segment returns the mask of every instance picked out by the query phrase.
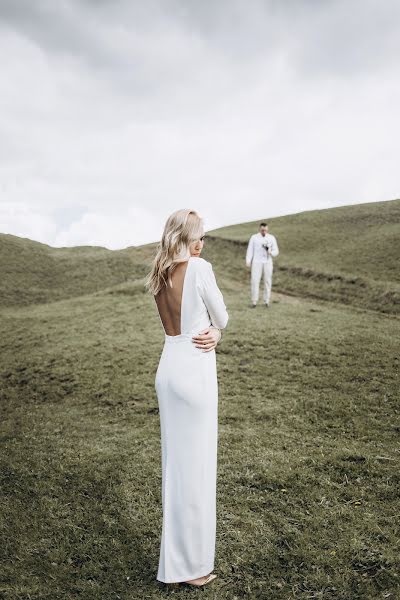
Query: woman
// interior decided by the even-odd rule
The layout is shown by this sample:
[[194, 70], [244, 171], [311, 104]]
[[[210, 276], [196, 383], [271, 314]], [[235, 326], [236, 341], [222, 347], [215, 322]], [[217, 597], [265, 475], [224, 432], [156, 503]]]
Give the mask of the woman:
[[216, 520], [217, 416], [218, 391], [215, 348], [228, 321], [228, 316], [222, 294], [217, 285], [211, 264], [200, 257], [204, 242], [204, 231], [201, 217], [193, 210], [183, 209], [175, 212], [168, 218], [159, 247], [146, 283], [149, 290], [154, 296], [165, 336], [165, 340], [155, 380], [160, 415], [162, 455], [162, 494], [163, 520], [157, 580], [167, 584], [203, 586], [217, 578], [212, 572], [214, 567]]

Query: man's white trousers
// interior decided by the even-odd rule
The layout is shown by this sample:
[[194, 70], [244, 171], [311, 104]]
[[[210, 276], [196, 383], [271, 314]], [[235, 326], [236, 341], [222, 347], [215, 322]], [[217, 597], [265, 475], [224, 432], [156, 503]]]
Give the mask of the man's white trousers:
[[251, 295], [252, 303], [256, 304], [259, 298], [259, 292], [261, 277], [264, 276], [263, 295], [264, 303], [269, 303], [270, 299], [272, 283], [273, 265], [273, 261], [270, 257], [266, 263], [252, 261], [251, 270]]

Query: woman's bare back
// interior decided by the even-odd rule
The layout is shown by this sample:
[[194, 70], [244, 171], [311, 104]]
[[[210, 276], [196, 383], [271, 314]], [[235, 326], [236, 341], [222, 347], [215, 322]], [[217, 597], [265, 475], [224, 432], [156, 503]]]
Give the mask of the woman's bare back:
[[188, 261], [178, 264], [171, 275], [172, 287], [167, 282], [155, 297], [155, 299], [162, 323], [166, 334], [172, 336], [181, 335], [181, 308], [183, 288], [186, 270], [188, 265]]

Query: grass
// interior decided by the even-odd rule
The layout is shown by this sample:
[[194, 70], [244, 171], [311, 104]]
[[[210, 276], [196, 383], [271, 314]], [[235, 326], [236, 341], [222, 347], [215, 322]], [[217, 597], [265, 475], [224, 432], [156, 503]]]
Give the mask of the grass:
[[[270, 230], [278, 239], [280, 255], [274, 262], [275, 274], [275, 288], [294, 295], [341, 302], [394, 314], [399, 314], [400, 300], [400, 246], [398, 242], [400, 219], [400, 200], [389, 201], [341, 207], [325, 210], [311, 211], [269, 220]], [[226, 227], [209, 232], [213, 242], [226, 254], [236, 253], [242, 262], [250, 235], [258, 230], [259, 221]]]
[[[205, 257], [212, 260], [230, 313], [230, 322], [218, 350], [219, 404], [218, 515], [216, 569], [220, 577], [211, 589], [168, 592], [155, 582], [161, 530], [161, 459], [159, 418], [153, 380], [163, 342], [154, 302], [144, 293], [140, 277], [79, 295], [31, 306], [4, 306], [0, 312], [1, 392], [1, 570], [0, 596], [6, 600], [117, 599], [131, 600], [198, 596], [220, 600], [249, 599], [395, 599], [400, 596], [399, 566], [399, 480], [398, 335], [398, 316], [362, 306], [359, 301], [343, 302], [333, 294], [321, 299], [283, 294], [274, 288], [271, 309], [249, 309], [248, 272], [241, 270], [242, 247], [227, 240], [208, 240]], [[144, 271], [153, 246], [138, 248], [134, 258]]]
[[[400, 199], [390, 201], [362, 204], [306, 212], [265, 220], [269, 223], [270, 229], [277, 236], [281, 252], [280, 262], [292, 267], [301, 267], [318, 272], [337, 273], [350, 276], [359, 276], [387, 283], [400, 283], [400, 274], [398, 268], [400, 257], [400, 250], [398, 242], [398, 235], [400, 220]], [[246, 244], [251, 234], [257, 232], [260, 220], [226, 227], [209, 232], [225, 239], [239, 241]]]
[[115, 251], [100, 247], [85, 246], [70, 248], [53, 248], [45, 244], [7, 234], [0, 234], [0, 306], [28, 306], [35, 303], [43, 303], [75, 297], [102, 289], [107, 285], [115, 285], [129, 280], [133, 277], [137, 278], [145, 276], [145, 269], [141, 259], [142, 250], [133, 247]]

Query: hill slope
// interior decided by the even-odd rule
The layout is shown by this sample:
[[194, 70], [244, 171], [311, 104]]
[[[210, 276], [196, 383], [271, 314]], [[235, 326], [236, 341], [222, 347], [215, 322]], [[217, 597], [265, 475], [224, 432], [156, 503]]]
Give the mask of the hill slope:
[[[373, 600], [398, 597], [399, 547], [394, 515], [398, 512], [399, 469], [398, 318], [339, 304], [273, 294], [271, 309], [248, 309], [248, 286], [240, 267], [244, 252], [219, 254], [219, 240], [206, 245], [209, 257], [212, 253], [231, 320], [217, 351], [219, 386], [219, 424], [216, 569], [219, 575], [213, 596], [219, 600], [286, 600], [290, 599]], [[158, 406], [153, 382], [164, 340], [154, 302], [139, 279], [136, 286], [129, 282], [75, 298], [0, 310], [0, 442], [0, 506], [4, 517], [0, 532], [0, 561], [2, 565], [2, 591], [7, 600], [26, 598], [105, 600], [116, 598], [160, 600], [164, 595], [155, 582], [161, 531], [161, 451]], [[182, 600], [194, 599], [194, 592], [182, 590], [176, 597]]]
[[133, 247], [115, 251], [100, 247], [84, 246], [68, 248], [56, 248], [28, 239], [6, 234], [0, 234], [0, 305], [9, 306], [48, 302], [82, 295], [135, 278], [143, 277], [145, 273], [141, 252]]
[[[307, 212], [273, 219], [270, 224], [271, 230], [278, 238], [280, 255], [275, 261], [274, 290], [289, 294], [351, 304], [388, 313], [398, 312], [400, 304], [400, 274], [398, 268], [400, 260], [399, 228], [400, 220], [400, 200], [390, 201]], [[114, 251], [99, 247], [53, 248], [45, 244], [6, 234], [0, 234], [0, 306], [14, 306], [48, 302], [74, 297], [119, 285], [135, 286], [147, 274], [156, 243]], [[247, 282], [249, 275], [243, 264], [248, 239], [258, 228], [258, 221], [221, 228], [208, 233], [203, 256], [212, 261], [217, 274], [227, 280]]]
[[[376, 281], [400, 283], [400, 245], [399, 241], [400, 229], [400, 199], [391, 201], [363, 204], [311, 211], [280, 217], [269, 220], [270, 231], [278, 238], [281, 254], [280, 263], [290, 266], [300, 267], [318, 272], [336, 273], [350, 276], [359, 275]], [[257, 232], [260, 221], [253, 221], [209, 231], [212, 236], [247, 243], [251, 234]]]
[[[381, 202], [313, 211], [276, 218], [269, 221], [270, 230], [278, 239], [280, 255], [274, 262], [275, 269], [274, 288], [293, 294], [353, 304], [386, 312], [397, 312], [400, 298], [400, 200]], [[251, 234], [258, 231], [259, 220], [210, 231], [208, 236], [215, 257], [232, 253], [243, 264], [247, 244]], [[231, 269], [231, 276], [235, 278], [235, 269]]]

